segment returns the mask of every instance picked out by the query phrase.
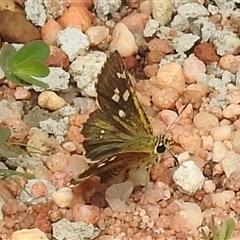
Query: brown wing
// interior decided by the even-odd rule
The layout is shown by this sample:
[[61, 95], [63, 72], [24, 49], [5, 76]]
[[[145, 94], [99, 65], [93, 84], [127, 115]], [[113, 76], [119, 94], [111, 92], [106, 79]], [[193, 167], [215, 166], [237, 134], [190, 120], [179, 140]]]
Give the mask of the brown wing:
[[144, 144], [136, 142], [136, 139], [145, 139], [145, 136], [152, 136], [152, 127], [137, 97], [132, 85], [123, 60], [119, 53], [116, 51], [111, 54], [103, 68], [97, 84], [98, 101], [100, 106], [100, 109], [92, 113], [87, 121], [84, 125], [82, 132], [86, 139], [83, 144], [86, 151], [86, 157], [92, 160], [100, 160], [115, 153], [134, 150], [133, 144], [140, 146], [138, 151], [144, 151]]
[[76, 182], [80, 182], [85, 180], [93, 176], [100, 176], [102, 182], [105, 182], [109, 180], [109, 178], [113, 178], [121, 172], [131, 170], [129, 169], [135, 168], [142, 167], [142, 164], [149, 165], [152, 161], [155, 156], [151, 156], [149, 153], [143, 152], [127, 152], [123, 153], [119, 153], [119, 154], [108, 157], [102, 160], [92, 164], [87, 170], [80, 174], [78, 178], [77, 177]]

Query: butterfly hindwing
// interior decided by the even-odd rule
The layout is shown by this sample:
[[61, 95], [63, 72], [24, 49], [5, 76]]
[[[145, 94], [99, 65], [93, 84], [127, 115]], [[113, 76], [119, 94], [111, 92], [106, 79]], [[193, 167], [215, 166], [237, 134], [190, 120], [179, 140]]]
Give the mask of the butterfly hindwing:
[[134, 162], [145, 161], [146, 163], [147, 159], [151, 161], [151, 156], [149, 153], [143, 152], [125, 152], [123, 153], [119, 153], [119, 154], [108, 157], [105, 158], [95, 163], [92, 163], [88, 169], [82, 173], [80, 174], [79, 179], [85, 180], [95, 175], [97, 175], [101, 177], [101, 181], [104, 182], [117, 175], [122, 171], [126, 171], [130, 169], [129, 166], [135, 165], [134, 164]]

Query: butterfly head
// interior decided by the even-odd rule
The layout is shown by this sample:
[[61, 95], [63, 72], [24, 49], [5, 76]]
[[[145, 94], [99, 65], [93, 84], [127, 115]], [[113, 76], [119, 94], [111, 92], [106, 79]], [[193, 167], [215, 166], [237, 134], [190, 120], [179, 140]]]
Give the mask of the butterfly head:
[[162, 134], [160, 135], [159, 135], [157, 139], [157, 143], [155, 148], [155, 152], [156, 154], [160, 154], [165, 152], [165, 150], [169, 150], [171, 146], [172, 142], [173, 141], [169, 139], [166, 135]]
[[165, 152], [166, 150], [170, 153], [173, 158], [175, 162], [175, 166], [178, 166], [179, 165], [178, 160], [173, 154], [170, 149], [172, 144], [173, 143], [171, 139], [170, 139], [165, 135], [163, 134], [159, 136], [158, 135], [157, 142], [155, 149], [155, 153], [157, 154], [161, 154]]

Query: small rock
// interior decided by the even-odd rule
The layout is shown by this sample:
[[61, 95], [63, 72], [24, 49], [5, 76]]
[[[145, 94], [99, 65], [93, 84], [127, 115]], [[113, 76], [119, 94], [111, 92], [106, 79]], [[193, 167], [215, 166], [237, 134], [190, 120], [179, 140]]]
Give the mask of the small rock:
[[[233, 190], [231, 191], [238, 192], [240, 189], [240, 172], [236, 171], [231, 174], [229, 178], [225, 179], [224, 178], [223, 184], [223, 188], [229, 190]], [[236, 210], [235, 212], [237, 213]], [[234, 208], [233, 210], [235, 210]]]
[[86, 35], [87, 35], [90, 42], [91, 46], [96, 46], [102, 43], [106, 40], [109, 35], [109, 28], [108, 28], [104, 26], [92, 26], [94, 27], [89, 27], [86, 31]]
[[236, 74], [240, 66], [240, 56], [236, 56], [229, 54], [222, 56], [219, 62], [219, 66], [220, 68], [228, 71], [234, 74]]
[[56, 39], [57, 35], [62, 29], [62, 28], [59, 24], [59, 23], [52, 19], [53, 20], [49, 20], [47, 23], [46, 22], [42, 28], [41, 33], [41, 34], [43, 41], [47, 43], [49, 45], [57, 45], [57, 43]]
[[206, 68], [204, 63], [198, 59], [198, 58], [193, 55], [195, 54], [190, 54], [188, 58], [184, 61], [183, 66], [184, 73], [185, 75], [186, 83], [189, 84], [197, 82], [203, 78], [205, 77]]
[[225, 29], [221, 30], [213, 31], [211, 39], [216, 49], [218, 55], [223, 56], [227, 54], [238, 54], [239, 52], [240, 40], [236, 34], [229, 30]]
[[45, 62], [46, 65], [52, 67], [59, 67], [65, 69], [63, 70], [68, 70], [69, 68], [69, 64], [70, 64], [69, 60], [68, 55], [61, 50], [61, 49], [56, 46], [50, 46], [50, 54], [46, 61]]
[[222, 113], [224, 118], [230, 119], [239, 115], [240, 115], [240, 105], [238, 104], [231, 104], [229, 105], [223, 109]]
[[171, 108], [170, 109], [174, 107], [176, 102], [179, 97], [179, 95], [177, 89], [173, 87], [168, 87], [161, 90], [158, 88], [156, 87], [152, 89], [154, 90], [152, 93], [152, 101], [154, 106], [159, 110], [167, 109]]
[[216, 207], [219, 207], [225, 210], [229, 209], [229, 204], [231, 200], [235, 197], [235, 195], [233, 191], [225, 190], [225, 191], [217, 193], [213, 193], [212, 195], [212, 199], [213, 203]]
[[28, 21], [26, 19], [24, 15], [20, 12], [14, 12], [7, 10], [5, 10], [0, 12], [0, 23], [1, 21], [0, 28], [0, 33], [2, 41], [5, 41], [11, 43], [27, 43], [41, 38], [40, 34], [37, 28], [32, 24]]
[[45, 162], [47, 166], [53, 173], [57, 172], [61, 172], [66, 168], [68, 160], [68, 158], [64, 153], [58, 152], [59, 153], [52, 154], [46, 157]]
[[140, 169], [142, 168], [135, 170], [129, 172], [129, 179], [127, 180], [131, 181], [134, 185], [135, 186], [146, 186], [146, 185], [149, 181], [149, 172], [145, 169]]
[[205, 17], [209, 15], [209, 13], [207, 9], [202, 5], [199, 3], [186, 3], [178, 7], [178, 14], [183, 16], [187, 18], [196, 18]]
[[198, 133], [199, 132], [195, 130], [197, 129], [192, 129], [192, 131], [184, 131], [178, 135], [177, 140], [177, 141], [181, 146], [184, 150], [186, 150], [190, 153], [194, 153], [196, 150], [200, 148], [202, 144], [202, 140]]
[[229, 151], [221, 161], [221, 165], [223, 170], [225, 173], [227, 178], [229, 178], [232, 173], [236, 172], [240, 172], [240, 154], [236, 153], [233, 151]]
[[205, 193], [213, 193], [216, 189], [216, 184], [211, 180], [206, 180], [204, 183], [203, 189]]
[[210, 43], [204, 42], [199, 44], [195, 47], [193, 52], [196, 57], [200, 60], [204, 62], [206, 64], [210, 64], [216, 62], [218, 62], [220, 58], [217, 54], [215, 50], [213, 45]]
[[22, 87], [17, 87], [15, 93], [14, 91], [14, 96], [16, 99], [17, 100], [26, 100], [30, 99], [31, 94], [30, 91], [29, 91], [26, 89]]
[[36, 106], [32, 108], [28, 113], [24, 115], [23, 119], [26, 124], [31, 127], [39, 127], [39, 122], [46, 120], [51, 117], [51, 118], [55, 120], [59, 120], [59, 117], [57, 113], [56, 115], [56, 112], [51, 113], [48, 111], [43, 109], [38, 106]]
[[[41, 152], [52, 154], [59, 152], [66, 152], [60, 145], [58, 141], [54, 138], [49, 137], [47, 133], [42, 131], [38, 129], [36, 129], [31, 132], [30, 130], [29, 139], [27, 143], [27, 147], [26, 147], [28, 152], [31, 156], [35, 156], [38, 158], [42, 155]], [[39, 152], [35, 151], [33, 153], [32, 149], [34, 148], [39, 150]]]
[[201, 189], [203, 185], [204, 181], [204, 177], [201, 171], [195, 164], [193, 161], [188, 161], [186, 162], [185, 162], [174, 172], [173, 177], [174, 182], [175, 182], [180, 189], [178, 190], [182, 191], [187, 194], [191, 195], [195, 193], [196, 193], [196, 191]]
[[213, 140], [212, 136], [208, 135], [210, 136], [202, 136], [202, 145], [203, 149], [210, 151], [212, 151], [213, 147]]
[[185, 79], [183, 70], [180, 64], [171, 62], [173, 63], [167, 63], [160, 67], [158, 71], [157, 76], [153, 78], [151, 78], [151, 82], [157, 87], [160, 89], [171, 87], [175, 88], [180, 94], [183, 92], [185, 85]]
[[147, 48], [151, 51], [161, 51], [164, 55], [166, 54], [170, 54], [174, 53], [174, 49], [173, 48], [168, 41], [164, 39], [155, 38], [151, 40], [147, 43]]
[[211, 134], [213, 138], [214, 141], [222, 141], [229, 140], [231, 136], [231, 127], [228, 125], [224, 126], [221, 126], [212, 128], [211, 130]]
[[143, 70], [145, 75], [146, 75], [147, 78], [150, 78], [156, 75], [158, 71], [158, 64], [150, 64], [152, 65], [147, 65]]
[[76, 147], [74, 143], [69, 141], [70, 142], [66, 142], [62, 143], [62, 147], [69, 152], [73, 152], [76, 151]]
[[59, 44], [61, 50], [68, 55], [70, 61], [73, 61], [78, 55], [80, 51], [84, 51], [89, 49], [90, 43], [88, 38], [80, 29], [71, 27], [68, 27], [63, 30], [58, 32], [56, 40], [57, 40], [58, 46]]
[[152, 13], [152, 2], [151, 0], [148, 0], [141, 2], [139, 9], [142, 13], [144, 13], [148, 15], [151, 15]]
[[234, 85], [230, 84], [228, 85], [228, 89], [227, 102], [230, 104], [239, 104], [240, 102], [240, 88]]
[[81, 4], [72, 4], [62, 15], [58, 20], [58, 22], [63, 29], [70, 27], [77, 28], [83, 31], [85, 31], [90, 27], [92, 26], [92, 17], [91, 13], [86, 7]]
[[64, 168], [64, 172], [70, 175], [73, 179], [77, 178], [78, 175], [82, 172], [88, 168], [88, 166], [86, 158], [83, 156], [75, 154], [72, 155], [72, 156], [68, 158], [68, 163], [65, 169]]
[[26, 14], [26, 18], [31, 21], [34, 25], [39, 26], [43, 26], [47, 19], [47, 14], [46, 7], [43, 1], [36, 1], [26, 0], [24, 3], [24, 10]]
[[44, 5], [44, 6], [46, 9], [47, 18], [50, 19], [56, 19], [62, 15], [68, 8], [70, 4], [70, 1], [62, 1], [58, 2], [54, 1], [43, 1]]
[[47, 187], [43, 182], [39, 181], [35, 183], [32, 186], [32, 192], [31, 190], [32, 195], [36, 198], [38, 198], [46, 196], [47, 192]]
[[[113, 51], [117, 50], [121, 55], [123, 57], [125, 57], [133, 55], [137, 53], [138, 51], [138, 47], [136, 43], [135, 39], [133, 35], [127, 27], [126, 25], [120, 22], [115, 26], [113, 33], [113, 39], [110, 44], [109, 47], [109, 51], [113, 52]], [[127, 42], [128, 44], [125, 43]]]
[[173, 9], [172, 4], [170, 0], [161, 1], [157, 0], [152, 0], [152, 11], [153, 19], [157, 20], [160, 24], [162, 26], [164, 26], [168, 24], [171, 19], [173, 11]]
[[88, 224], [90, 223], [95, 224], [98, 222], [100, 215], [100, 209], [96, 206], [92, 206], [80, 204], [75, 204], [73, 208], [73, 216], [75, 221], [77, 222], [81, 221], [86, 223]]
[[206, 131], [211, 131], [212, 128], [217, 127], [219, 126], [219, 122], [218, 118], [214, 116], [214, 115], [207, 112], [201, 112], [197, 114], [196, 114], [193, 120], [194, 123], [197, 128], [200, 128]]
[[[159, 23], [158, 21], [153, 19], [149, 19], [149, 21], [147, 23], [143, 32], [143, 36], [146, 37], [151, 37], [155, 34], [159, 27]], [[146, 0], [145, 2], [147, 2]]]
[[40, 106], [45, 109], [52, 111], [54, 111], [58, 110], [63, 107], [67, 104], [63, 98], [59, 97], [56, 93], [49, 91], [45, 91], [41, 93], [38, 98], [38, 102], [39, 106]]
[[40, 230], [36, 228], [32, 228], [34, 229], [23, 229], [13, 232], [10, 238], [10, 240], [42, 240], [48, 240], [48, 238], [46, 234]]
[[102, 21], [106, 21], [108, 19], [108, 15], [111, 14], [116, 14], [118, 9], [119, 9], [122, 3], [122, 1], [120, 0], [103, 1], [101, 0], [94, 0], [94, 6], [97, 13], [98, 18], [102, 20]]
[[146, 60], [147, 64], [151, 64], [158, 63], [161, 61], [164, 56], [164, 55], [161, 51], [157, 50], [153, 50], [155, 51], [148, 52], [146, 58]]
[[71, 222], [66, 219], [62, 219], [62, 220], [52, 224], [53, 228], [53, 237], [57, 240], [65, 240], [63, 239], [72, 240], [77, 240], [75, 239], [82, 240], [91, 240], [96, 239], [99, 234], [100, 234], [100, 229], [96, 228], [91, 224], [87, 224], [83, 222]]
[[95, 87], [95, 83], [100, 72], [105, 62], [107, 57], [105, 53], [98, 51], [92, 51], [90, 52], [84, 56], [79, 56], [71, 63], [70, 68], [70, 73], [74, 80], [75, 81], [77, 82], [77, 86], [80, 90], [83, 96], [94, 97], [98, 96], [97, 95]]
[[82, 127], [82, 125], [86, 122], [89, 117], [89, 116], [85, 114], [81, 114], [77, 113], [78, 114], [72, 115], [69, 117], [70, 125], [73, 126]]
[[10, 129], [11, 131], [10, 140], [16, 142], [20, 143], [24, 143], [24, 141], [28, 135], [29, 131], [29, 127], [20, 119], [12, 118], [8, 117], [10, 118], [6, 118], [0, 123], [0, 127], [6, 127]]
[[[207, 86], [203, 84], [199, 83], [195, 83], [197, 84], [191, 84], [186, 87], [186, 91], [184, 92], [192, 92], [190, 91], [194, 92], [202, 98], [207, 96]], [[201, 101], [196, 101], [196, 99], [199, 99], [198, 96], [196, 97], [195, 98], [193, 94], [192, 97], [193, 99], [190, 98], [189, 100], [192, 100], [191, 103], [196, 103]]]
[[36, 218], [35, 218], [33, 223], [33, 227], [37, 228], [46, 233], [50, 233], [52, 232], [52, 228], [51, 223], [49, 218], [48, 213], [41, 213], [41, 212], [37, 214]]
[[54, 203], [60, 208], [66, 208], [70, 207], [72, 200], [74, 195], [73, 194], [72, 189], [71, 189], [67, 187], [63, 187], [52, 193], [52, 196], [51, 196]]
[[184, 217], [187, 221], [189, 227], [192, 232], [196, 231], [201, 225], [202, 224], [204, 215], [203, 214], [200, 207], [195, 203], [186, 202], [182, 202], [180, 208], [181, 206], [181, 210], [179, 214]]
[[21, 119], [21, 117], [22, 105], [21, 108], [13, 104], [8, 102], [8, 101], [4, 99], [0, 101], [0, 110], [1, 114], [0, 117], [0, 121], [1, 123], [4, 119], [9, 118]]
[[217, 141], [213, 143], [213, 148], [212, 153], [213, 151], [212, 161], [215, 162], [220, 162], [227, 154], [229, 150], [224, 143], [220, 141]]
[[67, 133], [68, 140], [72, 141], [75, 145], [77, 148], [77, 149], [79, 148], [79, 144], [80, 144], [84, 141], [84, 137], [82, 133], [81, 134], [81, 129], [79, 127], [71, 126], [70, 125], [69, 131]]
[[114, 184], [106, 190], [106, 200], [110, 206], [112, 210], [120, 212], [126, 212], [129, 208], [129, 207], [126, 202], [127, 202], [133, 190], [134, 186], [130, 181], [125, 181], [127, 182], [116, 184]]
[[141, 34], [142, 36], [144, 28], [150, 17], [148, 15], [141, 13], [139, 13], [133, 12], [127, 16], [120, 21], [125, 24], [130, 31], [134, 34]]
[[[187, 34], [180, 35], [178, 36], [173, 39], [172, 44], [177, 53], [182, 53], [186, 52], [191, 49], [194, 45], [200, 38], [199, 36], [194, 35], [191, 33]], [[188, 44], [185, 43], [187, 42]]]
[[233, 149], [236, 153], [240, 154], [240, 147], [239, 143], [240, 139], [240, 130], [236, 130], [238, 131], [233, 132], [233, 135], [230, 141], [231, 141]]
[[155, 183], [155, 184], [151, 182], [148, 183], [146, 187], [143, 199], [144, 204], [155, 204], [160, 201], [162, 200], [166, 200], [170, 199], [171, 195], [170, 189], [168, 185], [167, 185], [162, 182], [159, 181]]
[[[32, 204], [43, 203], [47, 201], [48, 201], [48, 199], [55, 190], [55, 187], [47, 180], [42, 180], [44, 179], [39, 180], [35, 179], [30, 179], [25, 186], [20, 195], [20, 200], [23, 202], [31, 203]], [[31, 194], [33, 189], [34, 194], [40, 197], [36, 197], [32, 195], [29, 195], [29, 191]], [[42, 184], [40, 183], [38, 182], [42, 182]]]

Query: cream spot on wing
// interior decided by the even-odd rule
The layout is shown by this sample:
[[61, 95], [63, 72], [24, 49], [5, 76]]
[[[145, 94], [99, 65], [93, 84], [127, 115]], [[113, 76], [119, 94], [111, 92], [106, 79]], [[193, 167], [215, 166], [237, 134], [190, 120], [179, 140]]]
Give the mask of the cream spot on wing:
[[103, 162], [99, 164], [98, 163], [97, 168], [100, 168], [106, 165], [106, 164], [107, 163]]
[[126, 72], [124, 71], [121, 73], [116, 73], [117, 77], [120, 78], [126, 78]]
[[120, 118], [121, 117], [122, 118], [126, 116], [125, 112], [123, 110], [119, 110], [118, 114]]
[[123, 95], [123, 99], [124, 101], [128, 101], [130, 94], [128, 90], [126, 90]]
[[102, 129], [100, 132], [102, 134], [106, 133], [104, 132], [106, 131]]
[[119, 94], [116, 94], [116, 93], [112, 96], [112, 100], [116, 102], [117, 104], [119, 102], [120, 98]]
[[115, 160], [117, 156], [114, 156], [112, 157], [108, 160], [110, 162]]
[[120, 92], [118, 88], [115, 88], [114, 91], [116, 94], [119, 94]]

